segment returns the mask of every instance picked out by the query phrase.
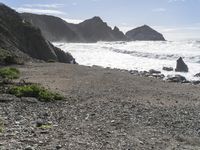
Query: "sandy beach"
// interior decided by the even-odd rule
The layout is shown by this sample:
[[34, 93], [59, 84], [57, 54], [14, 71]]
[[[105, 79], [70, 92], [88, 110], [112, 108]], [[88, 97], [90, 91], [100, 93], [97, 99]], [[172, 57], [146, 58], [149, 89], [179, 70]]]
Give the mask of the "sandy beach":
[[[27, 82], [39, 83], [48, 88], [64, 95], [67, 100], [47, 103], [31, 99], [23, 98], [21, 99], [10, 97], [8, 101], [1, 102], [0, 109], [1, 115], [6, 123], [5, 133], [0, 135], [0, 144], [8, 149], [20, 149], [28, 146], [34, 149], [60, 149], [64, 150], [69, 149], [73, 150], [94, 149], [133, 150], [158, 150], [163, 149], [170, 150], [174, 149], [179, 150], [185, 149], [190, 150], [196, 150], [200, 149], [200, 142], [199, 138], [200, 134], [200, 95], [199, 93], [200, 87], [196, 85], [175, 83], [170, 83], [157, 79], [146, 77], [135, 76], [125, 71], [114, 70], [97, 67], [89, 67], [57, 63], [35, 63], [22, 66], [17, 66], [21, 72], [21, 78]], [[51, 128], [44, 129], [36, 128], [38, 119], [51, 124]]]

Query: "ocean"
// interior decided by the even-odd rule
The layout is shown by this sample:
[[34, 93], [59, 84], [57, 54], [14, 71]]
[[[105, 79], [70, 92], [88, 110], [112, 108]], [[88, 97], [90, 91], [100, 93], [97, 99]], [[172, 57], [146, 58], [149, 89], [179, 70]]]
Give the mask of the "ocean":
[[[157, 42], [151, 41], [136, 41], [132, 42], [109, 42], [87, 43], [64, 43], [60, 42], [58, 43], [54, 43], [54, 45], [60, 48], [65, 51], [70, 52], [76, 60], [80, 65], [90, 66], [97, 65], [97, 66], [114, 68], [130, 70], [147, 71], [153, 69], [161, 71], [165, 76], [179, 74], [185, 76], [189, 80], [200, 80], [200, 78], [194, 77], [195, 74], [200, 73], [200, 41], [161, 41]], [[165, 67], [171, 67], [176, 68], [176, 60], [181, 56], [190, 69], [188, 73], [171, 72], [163, 71], [162, 68]]]

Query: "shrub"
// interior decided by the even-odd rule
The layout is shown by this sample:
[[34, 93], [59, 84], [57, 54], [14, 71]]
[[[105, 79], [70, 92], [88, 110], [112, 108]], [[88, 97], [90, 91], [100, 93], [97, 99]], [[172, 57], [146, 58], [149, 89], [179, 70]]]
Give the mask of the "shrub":
[[31, 85], [15, 86], [10, 88], [9, 93], [14, 95], [18, 97], [34, 97], [42, 101], [48, 101], [59, 100], [63, 100], [64, 98], [63, 96], [57, 93], [52, 92], [36, 84], [31, 84]]
[[57, 60], [50, 59], [46, 61], [49, 63], [55, 63], [56, 61]]
[[20, 64], [20, 62], [19, 58], [10, 52], [1, 48], [0, 49], [0, 63], [5, 65]]
[[2, 77], [4, 79], [18, 79], [20, 75], [20, 71], [18, 69], [10, 67], [4, 67], [6, 68], [1, 68], [0, 71], [0, 77]]

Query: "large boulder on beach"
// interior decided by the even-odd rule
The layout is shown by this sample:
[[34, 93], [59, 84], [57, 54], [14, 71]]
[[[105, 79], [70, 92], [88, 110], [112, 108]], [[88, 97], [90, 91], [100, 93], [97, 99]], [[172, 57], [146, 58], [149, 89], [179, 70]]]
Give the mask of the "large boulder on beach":
[[171, 67], [163, 67], [163, 70], [166, 71], [172, 71], [175, 70]]
[[183, 83], [187, 82], [186, 78], [184, 76], [178, 75], [168, 75], [167, 77], [167, 81], [172, 82], [178, 82], [176, 83], [180, 82]]
[[177, 61], [177, 63], [175, 71], [178, 72], [188, 72], [189, 71], [188, 67], [183, 60], [181, 56]]
[[162, 72], [152, 69], [148, 71], [150, 72], [148, 73], [153, 74], [160, 74]]

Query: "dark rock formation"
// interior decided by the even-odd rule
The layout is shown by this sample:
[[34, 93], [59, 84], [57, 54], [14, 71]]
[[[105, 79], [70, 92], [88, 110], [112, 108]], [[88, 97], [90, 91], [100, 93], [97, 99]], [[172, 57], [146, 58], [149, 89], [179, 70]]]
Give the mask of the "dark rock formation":
[[0, 48], [5, 50], [12, 54], [22, 58], [22, 59], [27, 60], [31, 58], [31, 57], [36, 59], [45, 60], [43, 61], [53, 60], [61, 62], [68, 62], [72, 61], [72, 57], [66, 53], [63, 52], [62, 55], [65, 55], [61, 58], [57, 54], [58, 48], [56, 48], [49, 42], [45, 39], [43, 37], [40, 30], [38, 28], [34, 27], [29, 23], [21, 19], [21, 16], [16, 12], [10, 8], [2, 4], [0, 6]]
[[165, 41], [165, 39], [162, 34], [159, 33], [150, 27], [146, 25], [139, 27], [127, 32], [126, 35], [130, 40], [137, 41], [135, 40], [142, 41]]
[[28, 13], [22, 13], [21, 16], [23, 19], [29, 22], [33, 25], [41, 30], [43, 35], [47, 40], [56, 42], [57, 41], [67, 41], [69, 42], [78, 41], [80, 40], [79, 35], [75, 32], [71, 26], [73, 26], [73, 24], [70, 24], [60, 18], [52, 16], [46, 15], [40, 15]]
[[178, 72], [188, 72], [189, 71], [188, 67], [183, 60], [181, 56], [177, 61], [177, 65], [175, 71]]
[[113, 29], [106, 24], [100, 17], [94, 17], [90, 19], [86, 20], [79, 24], [74, 24], [68, 23], [65, 21], [57, 17], [44, 15], [40, 15], [25, 13], [21, 14], [21, 16], [27, 21], [31, 23], [35, 26], [40, 28], [42, 32], [42, 33], [48, 40], [53, 41], [57, 41], [78, 42], [87, 42], [108, 41], [123, 41], [127, 40], [127, 39], [123, 32], [122, 32], [116, 27], [112, 30]]
[[168, 71], [172, 71], [175, 70], [171, 67], [163, 67], [163, 70]]
[[187, 82], [186, 78], [184, 76], [178, 75], [174, 75], [176, 76], [167, 76], [167, 81], [172, 82], [176, 82], [179, 83], [177, 82], [186, 83]]
[[200, 77], [200, 73], [198, 73], [193, 76], [195, 77]]
[[119, 31], [118, 28], [115, 28], [113, 31], [112, 28], [107, 25], [107, 23], [103, 22], [103, 20], [99, 17], [94, 17], [91, 19], [85, 20], [85, 21], [77, 25], [78, 30], [81, 34], [83, 38], [86, 42], [106, 41], [118, 41], [125, 40], [126, 38], [124, 34], [122, 36], [122, 32]]
[[153, 74], [160, 74], [162, 72], [152, 69], [148, 71], [150, 72], [148, 73]]

